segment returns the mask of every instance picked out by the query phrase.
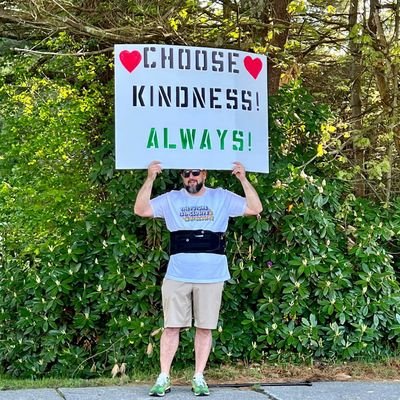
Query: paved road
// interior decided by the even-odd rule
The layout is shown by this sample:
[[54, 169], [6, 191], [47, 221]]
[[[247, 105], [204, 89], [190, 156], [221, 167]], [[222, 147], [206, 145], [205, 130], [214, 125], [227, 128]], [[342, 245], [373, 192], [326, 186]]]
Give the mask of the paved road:
[[[314, 383], [310, 386], [262, 386], [259, 391], [249, 389], [231, 388], [210, 388], [211, 394], [209, 400], [330, 400], [400, 400], [400, 381], [393, 381], [389, 382], [320, 382]], [[80, 388], [41, 389], [23, 390], [10, 390], [0, 391], [0, 400], [151, 400], [156, 398], [147, 396], [148, 386], [137, 385], [135, 386]], [[165, 396], [165, 400], [191, 400], [195, 398], [189, 387], [181, 386], [174, 386], [171, 392]]]

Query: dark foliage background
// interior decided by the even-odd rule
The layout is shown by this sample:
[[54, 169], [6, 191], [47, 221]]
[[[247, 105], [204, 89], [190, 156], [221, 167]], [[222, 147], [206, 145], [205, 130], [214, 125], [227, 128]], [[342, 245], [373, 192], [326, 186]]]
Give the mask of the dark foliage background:
[[[145, 171], [116, 171], [114, 167], [112, 62], [104, 53], [90, 57], [51, 57], [43, 64], [37, 56], [12, 55], [1, 57], [0, 115], [0, 371], [17, 377], [64, 376], [94, 377], [109, 371], [115, 363], [127, 363], [129, 369], [156, 367], [162, 323], [160, 287], [167, 261], [168, 235], [162, 221], [135, 217], [132, 210], [134, 199], [145, 177]], [[270, 99], [270, 130], [271, 174], [248, 174], [263, 201], [264, 211], [260, 218], [238, 218], [230, 224], [228, 253], [232, 278], [226, 285], [219, 327], [215, 334], [210, 363], [246, 362], [370, 359], [397, 354], [400, 337], [400, 297], [397, 253], [400, 228], [400, 208], [398, 203], [385, 206], [354, 196], [349, 185], [335, 177], [342, 166], [334, 156], [324, 152], [319, 143], [335, 144], [328, 135], [334, 128], [334, 117], [327, 106], [318, 103], [296, 80]], [[176, 367], [192, 363], [193, 330], [185, 330], [182, 336]], [[240, 184], [227, 172], [209, 172], [208, 185], [225, 187], [241, 194]], [[181, 185], [176, 171], [165, 171], [155, 182], [154, 196]], [[75, 43], [66, 35], [62, 34], [48, 46], [71, 48]]]

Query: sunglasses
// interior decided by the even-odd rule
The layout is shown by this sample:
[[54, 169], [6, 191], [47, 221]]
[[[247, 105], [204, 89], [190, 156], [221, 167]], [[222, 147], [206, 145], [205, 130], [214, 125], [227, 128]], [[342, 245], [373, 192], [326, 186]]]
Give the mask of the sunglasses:
[[181, 174], [185, 178], [191, 177], [189, 176], [192, 175], [195, 177], [199, 176], [201, 172], [201, 170], [197, 169], [193, 170], [183, 170]]

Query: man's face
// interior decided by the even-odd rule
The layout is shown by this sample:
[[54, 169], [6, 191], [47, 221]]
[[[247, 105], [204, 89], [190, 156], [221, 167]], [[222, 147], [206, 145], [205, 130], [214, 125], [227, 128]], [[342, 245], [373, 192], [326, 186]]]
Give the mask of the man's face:
[[206, 176], [206, 171], [204, 170], [195, 169], [191, 170], [190, 169], [186, 169], [181, 172], [181, 175], [183, 180], [183, 184], [186, 190], [191, 194], [195, 194], [199, 192], [202, 188], [204, 185], [205, 180]]

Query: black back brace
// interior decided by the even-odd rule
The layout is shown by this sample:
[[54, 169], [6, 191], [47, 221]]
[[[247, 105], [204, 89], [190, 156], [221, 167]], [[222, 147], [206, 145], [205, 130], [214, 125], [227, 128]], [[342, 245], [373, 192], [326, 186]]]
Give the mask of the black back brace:
[[225, 232], [214, 232], [206, 230], [178, 230], [170, 233], [170, 255], [181, 253], [204, 253], [225, 254], [226, 243], [225, 238]]

